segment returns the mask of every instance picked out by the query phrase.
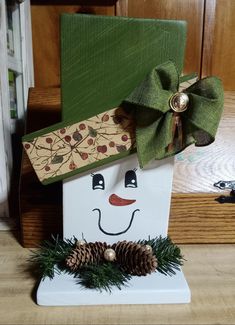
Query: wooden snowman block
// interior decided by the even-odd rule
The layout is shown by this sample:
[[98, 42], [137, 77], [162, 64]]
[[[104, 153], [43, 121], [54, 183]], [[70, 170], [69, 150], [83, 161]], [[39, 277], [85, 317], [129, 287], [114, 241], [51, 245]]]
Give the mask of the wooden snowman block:
[[[214, 141], [223, 106], [223, 92], [221, 82], [217, 77], [204, 78], [183, 91], [179, 91], [184, 54], [185, 40], [185, 23], [181, 21], [172, 21], [79, 15], [63, 15], [62, 20], [61, 54], [62, 70], [62, 97], [63, 121], [53, 126], [25, 136], [23, 140], [24, 147], [41, 182], [45, 185], [63, 179], [63, 230], [65, 238], [75, 237], [88, 242], [105, 242], [111, 245], [119, 241], [145, 241], [143, 245], [146, 250], [146, 240], [167, 237], [173, 174], [173, 156], [194, 142], [198, 146], [208, 145]], [[142, 276], [136, 271], [128, 286], [120, 290], [114, 287], [111, 293], [80, 287], [73, 275], [66, 273], [55, 274], [52, 280], [47, 277], [40, 283], [37, 294], [37, 302], [41, 305], [132, 304], [183, 303], [190, 302], [190, 291], [181, 269], [176, 267], [174, 276], [164, 275], [155, 265], [153, 274]], [[114, 265], [122, 268], [123, 259]], [[151, 255], [154, 247], [150, 247]]]
[[[122, 240], [130, 240], [135, 241], [142, 238], [161, 236], [167, 237], [173, 173], [173, 158], [169, 158], [162, 162], [154, 162], [143, 171], [139, 167], [136, 155], [132, 156], [105, 167], [99, 168], [83, 175], [67, 179], [63, 184], [63, 221], [64, 237], [69, 238], [74, 235], [78, 238], [84, 238], [88, 241], [104, 241], [112, 243]], [[190, 303], [190, 291], [182, 271], [177, 271], [175, 276], [171, 277], [160, 274], [153, 274], [146, 277], [134, 277], [128, 287], [122, 290], [114, 289], [111, 294], [104, 292], [100, 293], [94, 290], [85, 291], [77, 287], [75, 280], [67, 275], [62, 275], [50, 281], [46, 280], [40, 284], [37, 296], [38, 303], [42, 305], [66, 305], [107, 304], [141, 304], [164, 303]]]
[[[42, 305], [133, 304], [184, 303], [190, 302], [190, 291], [181, 269], [182, 255], [177, 247], [181, 261], [170, 251], [175, 258], [176, 264], [169, 258], [168, 271], [173, 264], [174, 271], [164, 272], [160, 267], [163, 249], [149, 244], [148, 239], [167, 237], [173, 172], [173, 156], [194, 142], [198, 146], [208, 145], [214, 141], [223, 106], [223, 92], [221, 81], [215, 77], [204, 78], [180, 92], [178, 84], [186, 78], [179, 77], [182, 71], [185, 41], [185, 22], [172, 21], [79, 15], [64, 15], [62, 19], [62, 41], [61, 48], [63, 121], [53, 126], [25, 136], [23, 140], [24, 147], [41, 182], [45, 185], [60, 180], [64, 181], [63, 186], [64, 238], [86, 239], [87, 243], [75, 242], [68, 250], [72, 255], [62, 256], [61, 264], [57, 261], [61, 256], [61, 250], [52, 266], [53, 280], [47, 277], [42, 280], [37, 291], [37, 304]], [[104, 286], [91, 285], [91, 277], [85, 288], [78, 285], [76, 276], [82, 277], [83, 271], [87, 279], [87, 265], [92, 268], [96, 278], [102, 267], [108, 267], [131, 276], [127, 287], [113, 286], [111, 292], [95, 290]], [[112, 251], [112, 259], [107, 262], [106, 251], [88, 248], [95, 242], [103, 242], [103, 249], [107, 243]], [[142, 253], [136, 258], [137, 251], [130, 250], [130, 243], [136, 245], [139, 240], [144, 240], [138, 248]], [[117, 249], [119, 241], [128, 241], [128, 248]], [[151, 262], [143, 263], [143, 255], [150, 257]], [[58, 242], [51, 254], [57, 254]], [[62, 271], [53, 275], [53, 269]], [[142, 265], [149, 267], [142, 272]]]
[[[160, 236], [167, 237], [173, 173], [173, 157], [161, 162], [153, 162], [144, 171], [139, 168], [136, 154], [123, 160], [82, 175], [67, 179], [63, 184], [63, 225], [65, 238], [70, 238], [75, 235], [78, 239], [84, 238], [88, 241], [104, 241], [108, 243], [112, 243], [122, 240], [136, 241], [143, 238]], [[181, 269], [173, 276], [167, 276], [157, 272], [145, 277], [133, 277], [129, 285], [121, 290], [114, 288], [111, 293], [104, 291], [100, 292], [96, 290], [89, 289], [85, 290], [76, 284], [76, 279], [66, 274], [61, 274], [52, 280], [46, 279], [41, 282], [37, 294], [37, 302], [41, 305], [86, 305], [109, 304], [143, 304], [176, 303], [190, 303], [190, 290]]]
[[[61, 52], [62, 97], [63, 123], [69, 125], [70, 121], [82, 121], [86, 124], [87, 119], [118, 106], [155, 66], [172, 58], [180, 72], [182, 70], [185, 44], [185, 22], [148, 19], [137, 19], [118, 17], [104, 17], [84, 15], [64, 15], [62, 19]], [[151, 163], [143, 171], [139, 166], [136, 154], [125, 154], [123, 159], [120, 154], [119, 160], [92, 167], [78, 176], [69, 177], [73, 172], [67, 173], [65, 178], [61, 170], [57, 173], [57, 162], [65, 167], [64, 161], [71, 161], [68, 167], [82, 165], [83, 161], [74, 161], [75, 149], [69, 157], [64, 157], [64, 151], [51, 158], [53, 164], [40, 167], [40, 171], [46, 171], [41, 180], [46, 184], [52, 181], [66, 178], [63, 184], [63, 217], [64, 237], [68, 238], [73, 236], [90, 241], [103, 241], [111, 243], [121, 240], [137, 240], [150, 237], [154, 238], [159, 235], [167, 236], [173, 171], [173, 158]], [[133, 277], [129, 287], [120, 292], [114, 288], [112, 294], [90, 290], [79, 289], [74, 278], [65, 274], [56, 277], [51, 281], [47, 278], [41, 282], [37, 294], [37, 302], [41, 305], [65, 305], [125, 303], [167, 303], [190, 302], [190, 292], [182, 272], [178, 271], [174, 277], [167, 277], [158, 273], [145, 277]], [[71, 133], [58, 146], [62, 148], [68, 144], [75, 148], [77, 143], [72, 142], [74, 137]], [[62, 130], [57, 132], [57, 137], [49, 141], [53, 144], [58, 144]], [[83, 139], [88, 135], [82, 134]], [[52, 139], [51, 135], [45, 139]]]
[[[56, 262], [52, 264], [53, 280], [46, 277], [41, 281], [37, 293], [37, 304], [46, 306], [67, 305], [130, 304], [190, 303], [190, 291], [181, 269], [176, 267], [182, 264], [175, 255], [176, 264], [168, 263], [168, 271], [172, 265], [175, 272], [161, 272], [160, 265], [163, 249], [149, 244], [148, 239], [167, 237], [173, 172], [173, 156], [194, 142], [198, 146], [206, 146], [214, 141], [223, 106], [223, 92], [221, 81], [215, 77], [205, 78], [179, 92], [180, 75], [183, 63], [185, 40], [185, 22], [172, 21], [79, 15], [64, 15], [62, 19], [62, 93], [63, 121], [53, 126], [25, 136], [23, 140], [24, 147], [41, 182], [45, 185], [63, 179], [63, 212], [64, 238], [86, 239], [87, 243], [75, 242], [68, 250], [72, 255], [62, 257], [62, 267], [58, 260], [61, 255], [56, 242], [51, 254], [57, 256]], [[84, 288], [79, 285], [77, 276], [82, 277], [83, 270], [87, 278], [87, 264], [99, 274], [101, 266], [114, 268], [116, 272], [123, 272], [127, 275], [132, 275], [126, 287], [112, 286], [111, 292], [95, 290], [100, 287], [89, 282]], [[136, 244], [140, 239], [144, 241], [138, 248], [141, 252], [137, 259], [132, 250], [118, 250], [117, 242], [129, 241]], [[107, 243], [112, 250], [113, 259], [107, 261], [105, 251], [90, 250], [89, 245], [95, 242]], [[153, 262], [144, 274], [140, 269], [143, 265], [143, 250]], [[79, 245], [84, 245], [86, 257], [80, 253], [84, 250]], [[61, 272], [53, 274], [53, 269]]]

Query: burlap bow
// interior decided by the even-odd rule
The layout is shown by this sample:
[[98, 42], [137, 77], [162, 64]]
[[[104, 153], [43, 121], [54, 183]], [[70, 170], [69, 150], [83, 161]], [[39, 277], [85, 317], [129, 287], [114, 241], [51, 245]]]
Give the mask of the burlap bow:
[[198, 81], [184, 91], [188, 96], [189, 102], [185, 111], [181, 113], [177, 113], [172, 110], [169, 103], [171, 98], [178, 90], [180, 77], [173, 62], [169, 61], [156, 67], [151, 72], [133, 92], [125, 99], [125, 103], [129, 106], [134, 107], [137, 127], [136, 128], [136, 142], [138, 159], [141, 167], [144, 167], [151, 159], [160, 159], [174, 155], [193, 143], [197, 146], [203, 146], [208, 145], [214, 141], [223, 108], [223, 90], [221, 81], [216, 77], [208, 77]]

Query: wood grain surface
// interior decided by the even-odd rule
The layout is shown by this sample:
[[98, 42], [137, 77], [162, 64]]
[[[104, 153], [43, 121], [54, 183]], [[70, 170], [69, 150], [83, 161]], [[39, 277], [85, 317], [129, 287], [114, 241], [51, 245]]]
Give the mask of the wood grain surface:
[[169, 19], [186, 20], [188, 24], [186, 51], [184, 68], [184, 72], [187, 73], [196, 72], [200, 75], [201, 60], [202, 42], [203, 24], [204, 4], [204, 0], [147, 0], [149, 1], [141, 0], [128, 0], [128, 16], [133, 17], [158, 18], [159, 19]]
[[235, 14], [235, 0], [211, 0], [206, 2], [205, 20], [204, 45], [202, 67], [202, 76], [213, 75], [218, 75], [223, 80], [224, 88], [227, 90], [235, 90], [235, 81], [234, 77], [235, 73], [235, 45], [234, 47], [235, 39], [235, 22], [234, 18]]
[[[31, 8], [32, 20], [33, 48], [34, 57], [35, 87], [58, 87], [60, 84], [60, 63], [59, 20], [60, 14], [65, 12], [70, 13], [82, 12], [94, 14], [108, 15], [112, 15], [166, 19], [180, 19], [187, 20], [188, 24], [188, 34], [185, 64], [185, 73], [196, 72], [200, 74], [201, 60], [204, 0], [133, 0], [120, 0], [118, 1], [106, 1], [106, 5], [104, 5], [105, 1], [97, 1], [97, 5], [94, 5], [95, 2], [89, 1], [87, 5], [74, 5], [75, 1], [70, 4], [66, 4], [66, 1], [57, 1], [55, 5], [51, 2], [41, 1], [33, 1]], [[83, 1], [77, 1], [78, 4]]]
[[128, 0], [118, 0], [116, 3], [115, 11], [115, 15], [118, 16], [128, 16]]
[[[225, 92], [225, 107], [216, 142], [208, 147], [204, 148], [205, 152], [199, 154], [197, 149], [192, 146], [176, 157], [169, 229], [169, 233], [177, 243], [235, 243], [235, 204], [220, 204], [214, 200], [223, 193], [229, 196], [229, 192], [224, 193], [213, 188], [213, 183], [221, 179], [226, 180], [235, 179], [235, 151], [233, 138], [235, 122], [235, 92]], [[24, 154], [22, 164], [20, 195], [21, 217], [22, 243], [25, 247], [33, 247], [40, 243], [42, 239], [49, 238], [51, 233], [62, 233], [62, 193], [61, 182], [45, 186], [39, 183], [27, 157]], [[30, 91], [29, 98], [27, 132], [31, 132], [55, 123], [60, 120], [60, 90], [55, 88], [42, 89], [36, 88]]]
[[235, 81], [234, 77], [235, 71], [235, 48], [233, 45], [235, 41], [235, 24], [234, 20], [235, 10], [235, 0], [146, 0], [90, 1], [68, 1], [62, 0], [54, 2], [52, 1], [39, 1], [33, 0], [31, 8], [34, 58], [35, 80], [36, 87], [58, 87], [60, 84], [59, 15], [64, 12], [71, 13], [81, 12], [94, 14], [152, 18], [167, 19], [182, 19], [188, 21], [188, 34], [185, 61], [185, 73], [196, 72], [203, 77], [209, 75], [218, 75], [223, 81], [225, 90], [235, 90]]
[[[21, 170], [20, 185], [20, 201], [21, 239], [22, 245], [26, 247], [33, 247], [38, 244], [44, 239], [50, 237], [52, 233], [62, 234], [62, 185], [60, 182], [55, 184], [44, 186], [39, 182], [35, 173], [27, 156], [23, 153]], [[29, 96], [29, 102], [27, 114], [26, 133], [32, 132], [60, 121], [61, 120], [60, 107], [60, 88], [46, 88], [44, 89], [31, 89]]]
[[220, 180], [235, 180], [235, 145], [233, 145], [234, 141], [235, 121], [235, 92], [226, 92], [225, 102], [225, 106], [223, 114], [216, 137], [216, 140], [210, 146], [200, 147], [191, 146], [176, 156], [174, 170], [174, 175], [173, 192], [182, 193], [195, 193], [199, 192], [212, 193], [219, 193], [217, 188], [212, 185]]
[[0, 324], [26, 324], [30, 325], [47, 324], [97, 324], [107, 324], [111, 325], [118, 324], [189, 324], [234, 324], [235, 316], [235, 279], [234, 275], [235, 263], [235, 245], [184, 245], [180, 247], [186, 260], [183, 269], [185, 275], [192, 293], [192, 300], [191, 304], [171, 305], [120, 305], [61, 307], [40, 307], [35, 304], [35, 295], [37, 284], [37, 280], [27, 269], [29, 265], [27, 260], [30, 255], [30, 251], [21, 247], [13, 235], [7, 232], [1, 233], [0, 241]]
[[[115, 1], [106, 1], [106, 6], [104, 1], [98, 1], [96, 6], [94, 2], [88, 1], [86, 6], [84, 5], [85, 1], [76, 1], [77, 5], [66, 4], [67, 1], [60, 1], [59, 3], [47, 2], [41, 1], [41, 4], [36, 3], [31, 5], [32, 25], [34, 63], [35, 85], [37, 87], [58, 87], [60, 84], [60, 17], [61, 13], [84, 13], [106, 15], [115, 15]], [[83, 5], [78, 5], [79, 3], [83, 2]]]

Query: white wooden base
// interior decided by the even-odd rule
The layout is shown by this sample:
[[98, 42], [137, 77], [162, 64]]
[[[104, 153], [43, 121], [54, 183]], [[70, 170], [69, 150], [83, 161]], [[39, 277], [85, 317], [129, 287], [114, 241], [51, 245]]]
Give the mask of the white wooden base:
[[166, 276], [159, 273], [154, 273], [145, 277], [133, 277], [129, 283], [129, 285], [121, 290], [115, 288], [111, 293], [104, 291], [100, 292], [96, 290], [89, 289], [85, 289], [76, 284], [76, 280], [70, 275], [66, 274], [56, 275], [51, 281], [48, 277], [40, 283], [37, 293], [37, 304], [44, 306], [87, 305], [125, 304], [166, 304], [189, 303], [191, 298], [190, 290], [184, 276], [183, 271], [179, 271], [173, 276]]

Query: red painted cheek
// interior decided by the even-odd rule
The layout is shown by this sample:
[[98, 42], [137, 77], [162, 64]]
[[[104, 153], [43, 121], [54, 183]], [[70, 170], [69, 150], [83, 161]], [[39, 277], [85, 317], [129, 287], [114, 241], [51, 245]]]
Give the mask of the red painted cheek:
[[124, 206], [132, 204], [136, 202], [136, 200], [134, 199], [125, 199], [120, 197], [115, 194], [111, 194], [113, 195], [110, 195], [109, 199], [109, 203], [112, 205], [117, 206]]

